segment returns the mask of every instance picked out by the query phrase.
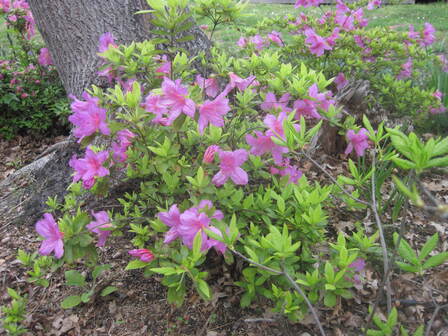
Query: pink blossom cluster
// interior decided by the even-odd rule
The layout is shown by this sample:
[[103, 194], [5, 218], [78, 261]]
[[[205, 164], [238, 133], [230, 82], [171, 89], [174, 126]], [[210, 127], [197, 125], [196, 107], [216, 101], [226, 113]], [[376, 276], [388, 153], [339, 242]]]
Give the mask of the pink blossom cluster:
[[33, 17], [28, 3], [24, 0], [14, 0], [11, 5], [11, 0], [0, 0], [0, 10], [8, 14], [6, 24], [10, 25], [14, 24], [22, 19], [25, 21], [25, 30], [26, 34], [25, 36], [29, 41], [35, 34], [35, 22]]
[[223, 213], [219, 210], [215, 210], [211, 201], [207, 200], [202, 200], [197, 207], [193, 207], [184, 211], [183, 213], [180, 212], [177, 205], [175, 204], [170, 207], [169, 211], [159, 213], [158, 216], [161, 221], [170, 228], [168, 232], [165, 235], [164, 243], [168, 244], [179, 238], [185, 245], [191, 249], [193, 245], [193, 242], [197, 234], [200, 234], [202, 239], [201, 251], [205, 251], [213, 247], [219, 252], [224, 253], [226, 249], [225, 244], [221, 242], [208, 237], [205, 230], [209, 230], [222, 237], [222, 235], [219, 229], [211, 225], [212, 219], [221, 220], [224, 218]]
[[424, 25], [424, 30], [420, 33], [415, 31], [413, 25], [409, 26], [408, 38], [415, 41], [421, 45], [423, 47], [429, 46], [430, 45], [434, 43], [436, 39], [435, 34], [436, 30], [435, 29], [431, 24], [426, 22]]
[[75, 174], [73, 178], [73, 182], [77, 182], [81, 180], [84, 188], [88, 189], [92, 188], [95, 182], [95, 178], [103, 177], [109, 175], [109, 169], [103, 166], [104, 164], [109, 157], [109, 153], [106, 151], [102, 151], [95, 153], [92, 149], [88, 147], [84, 158], [78, 159], [76, 154], [71, 158], [69, 162], [69, 166], [75, 170]]
[[127, 156], [126, 152], [128, 148], [131, 144], [132, 143], [131, 141], [136, 135], [127, 129], [125, 129], [117, 132], [117, 137], [116, 141], [112, 143], [113, 157], [114, 160], [118, 163], [122, 163], [126, 161], [127, 160]]
[[397, 75], [397, 79], [402, 80], [408, 78], [412, 76], [412, 67], [413, 63], [411, 58], [409, 58], [408, 61], [401, 65], [401, 70], [399, 74]]
[[433, 93], [433, 97], [435, 97], [439, 102], [439, 107], [431, 107], [429, 111], [432, 114], [439, 114], [443, 113], [447, 111], [446, 107], [444, 106], [442, 102], [443, 94], [441, 91], [437, 90]]
[[41, 66], [48, 67], [48, 66], [53, 64], [53, 62], [50, 54], [48, 49], [46, 48], [41, 48], [38, 57], [38, 62]]
[[288, 183], [297, 184], [300, 179], [303, 175], [301, 170], [299, 169], [297, 165], [294, 165], [290, 164], [290, 160], [288, 159], [284, 159], [282, 163], [279, 166], [279, 168], [275, 167], [271, 167], [270, 170], [271, 174], [283, 176], [289, 176], [289, 178]]
[[346, 136], [348, 141], [348, 145], [345, 154], [350, 154], [354, 149], [357, 156], [360, 157], [364, 156], [365, 150], [369, 148], [370, 146], [369, 142], [368, 141], [369, 136], [368, 132], [365, 128], [361, 128], [357, 134], [353, 129], [348, 131]]
[[99, 99], [88, 94], [85, 91], [82, 95], [84, 101], [79, 100], [73, 96], [73, 101], [71, 105], [72, 115], [68, 118], [70, 122], [76, 126], [73, 133], [80, 140], [77, 142], [81, 142], [83, 138], [92, 135], [98, 131], [105, 135], [110, 135], [110, 130], [107, 123], [106, 109], [99, 107]]
[[293, 105], [294, 109], [296, 113], [296, 119], [300, 119], [300, 115], [309, 118], [321, 119], [321, 116], [318, 112], [318, 108], [328, 112], [328, 108], [335, 103], [332, 97], [332, 92], [328, 91], [324, 93], [320, 93], [318, 88], [316, 84], [313, 84], [308, 91], [308, 98], [296, 100]]
[[236, 44], [241, 48], [244, 48], [248, 46], [248, 44], [252, 44], [256, 51], [260, 51], [272, 44], [276, 45], [280, 47], [285, 46], [280, 32], [275, 31], [271, 31], [273, 32], [267, 34], [266, 38], [264, 38], [258, 34], [248, 39], [249, 38], [244, 37], [240, 37]]

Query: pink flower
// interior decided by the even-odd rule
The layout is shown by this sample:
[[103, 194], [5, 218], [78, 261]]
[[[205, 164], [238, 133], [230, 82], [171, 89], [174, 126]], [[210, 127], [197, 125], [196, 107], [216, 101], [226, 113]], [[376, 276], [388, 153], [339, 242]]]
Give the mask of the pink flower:
[[248, 144], [252, 147], [250, 153], [257, 156], [261, 156], [266, 153], [271, 152], [275, 163], [279, 165], [281, 164], [283, 159], [282, 155], [288, 152], [288, 148], [281, 146], [275, 144], [272, 140], [270, 135], [266, 135], [259, 131], [255, 131], [256, 138], [250, 134], [246, 135], [246, 140]]
[[267, 34], [268, 39], [272, 42], [276, 44], [281, 47], [282, 46], [284, 45], [283, 41], [279, 32], [273, 31], [272, 32]]
[[169, 110], [170, 114], [168, 120], [171, 124], [182, 112], [192, 118], [194, 117], [196, 106], [193, 100], [187, 98], [188, 94], [188, 89], [181, 85], [181, 79], [177, 79], [176, 81], [173, 81], [166, 77], [165, 77], [162, 84], [162, 92], [163, 90], [162, 102]]
[[131, 139], [135, 137], [136, 135], [127, 129], [125, 129], [117, 132], [117, 138], [118, 142], [114, 142], [112, 145], [113, 151], [113, 157], [116, 162], [124, 162], [127, 160], [127, 156], [126, 152], [128, 148], [131, 144]]
[[321, 2], [321, 0], [297, 0], [294, 7], [297, 8], [301, 7], [299, 6], [308, 7], [318, 7]]
[[305, 99], [301, 100], [296, 100], [294, 103], [293, 107], [296, 112], [295, 118], [298, 120], [300, 119], [300, 116], [311, 118], [322, 119], [321, 115], [317, 112], [316, 103], [313, 101], [308, 99]]
[[264, 124], [270, 129], [265, 133], [269, 136], [271, 136], [284, 139], [284, 135], [283, 122], [287, 118], [287, 114], [285, 112], [281, 112], [277, 117], [271, 114], [269, 114], [263, 119]]
[[157, 73], [163, 74], [165, 76], [169, 76], [171, 72], [171, 63], [166, 55], [163, 55], [161, 59], [162, 63], [161, 64], [155, 71]]
[[95, 177], [103, 177], [109, 174], [109, 170], [102, 165], [108, 159], [109, 155], [107, 151], [101, 151], [97, 153], [93, 152], [90, 148], [87, 148], [85, 157], [81, 159], [77, 159], [76, 154], [70, 159], [69, 164], [75, 171], [75, 174], [73, 178], [73, 182], [83, 181], [83, 185], [85, 189], [90, 189], [94, 185], [95, 181]]
[[366, 48], [366, 47], [363, 40], [362, 36], [358, 35], [356, 35], [352, 36], [354, 37], [355, 42], [359, 47], [363, 49]]
[[368, 10], [372, 10], [376, 8], [374, 7], [380, 7], [382, 3], [382, 1], [380, 0], [373, 0], [369, 2], [367, 8]]
[[10, 0], [0, 0], [0, 10], [2, 10], [6, 13], [10, 11], [10, 7], [11, 5]]
[[15, 15], [11, 15], [7, 17], [8, 21], [12, 22], [16, 22], [17, 20], [17, 16]]
[[267, 111], [274, 109], [278, 109], [280, 110], [288, 113], [292, 111], [292, 109], [287, 107], [290, 98], [290, 94], [288, 93], [284, 94], [278, 101], [274, 93], [270, 92], [269, 91], [266, 95], [265, 100], [260, 106], [262, 110]]
[[339, 31], [340, 33], [340, 29], [339, 27], [335, 27], [332, 33], [329, 37], [326, 38], [326, 42], [327, 42], [329, 46], [333, 47], [335, 44], [337, 39], [340, 38]]
[[358, 273], [363, 271], [366, 265], [366, 263], [364, 259], [360, 258], [358, 258], [347, 267], [349, 267], [354, 269]]
[[324, 54], [325, 50], [332, 50], [332, 47], [328, 45], [328, 43], [322, 37], [318, 35], [311, 28], [307, 29], [304, 32], [306, 36], [305, 42], [308, 46], [310, 50], [311, 53], [317, 56], [321, 56]]
[[237, 46], [241, 47], [239, 48], [244, 48], [246, 47], [248, 42], [246, 38], [242, 36], [241, 36], [237, 42]]
[[[185, 211], [185, 212], [180, 215], [180, 223], [178, 230], [183, 242], [187, 247], [192, 248], [195, 237], [199, 233], [201, 236], [201, 250], [205, 251], [212, 247], [224, 254], [226, 247], [223, 243], [208, 237], [204, 229], [210, 230], [219, 235], [221, 235], [220, 231], [216, 228], [210, 225], [211, 220], [206, 213], [199, 211], [202, 209], [194, 207]], [[208, 210], [209, 206], [213, 207], [211, 201], [205, 200], [201, 202]], [[224, 218], [220, 215], [220, 219]]]
[[111, 222], [110, 224], [110, 219], [106, 211], [101, 211], [96, 213], [92, 212], [92, 214], [95, 218], [95, 221], [90, 222], [86, 227], [90, 231], [98, 235], [98, 243], [95, 245], [98, 247], [103, 247], [108, 237], [112, 232], [108, 229], [112, 227]]
[[345, 4], [342, 0], [337, 0], [336, 3], [337, 3], [336, 6], [338, 13], [345, 13], [350, 11], [350, 10]]
[[202, 135], [205, 128], [206, 128], [209, 123], [215, 126], [220, 127], [224, 126], [224, 121], [223, 116], [229, 112], [230, 108], [228, 103], [229, 101], [221, 95], [211, 101], [207, 100], [200, 106], [199, 111], [199, 118], [198, 123], [199, 127], [199, 131]]
[[196, 83], [201, 89], [205, 90], [206, 94], [210, 97], [213, 98], [217, 96], [219, 91], [218, 81], [214, 78], [210, 78], [206, 79], [201, 76], [202, 75], [197, 75], [196, 78]]
[[215, 153], [219, 151], [220, 149], [220, 147], [216, 145], [210, 145], [206, 150], [204, 154], [203, 161], [203, 163], [207, 163], [209, 164], [213, 162], [214, 161]]
[[334, 20], [336, 24], [346, 31], [351, 31], [355, 29], [354, 22], [354, 17], [350, 15], [348, 15], [348, 16], [340, 12], [338, 12], [335, 17]]
[[24, 99], [28, 97], [29, 95], [26, 93], [22, 93], [21, 96], [22, 99]]
[[343, 88], [348, 84], [348, 80], [345, 77], [344, 73], [340, 72], [335, 78], [334, 83], [336, 84], [337, 88], [339, 91]]
[[36, 223], [35, 228], [39, 235], [44, 238], [40, 247], [39, 252], [42, 255], [47, 256], [54, 251], [55, 256], [58, 260], [63, 256], [64, 252], [63, 235], [53, 217], [50, 213], [44, 213], [44, 219], [40, 220]]
[[229, 73], [230, 81], [230, 86], [233, 88], [237, 87], [239, 90], [243, 91], [250, 86], [257, 86], [260, 84], [259, 83], [256, 79], [256, 77], [252, 75], [245, 79], [240, 78], [240, 77], [232, 72]]
[[442, 71], [447, 72], [448, 72], [448, 59], [442, 54], [443, 55], [439, 55], [438, 58], [440, 62], [442, 67]]
[[359, 132], [357, 133], [356, 134], [354, 130], [349, 130], [347, 133], [347, 139], [349, 143], [345, 152], [345, 154], [350, 154], [355, 148], [355, 151], [358, 157], [359, 157], [363, 156], [366, 149], [369, 148], [368, 138], [369, 138], [368, 132], [365, 128], [361, 128]]
[[210, 27], [208, 25], [204, 24], [202, 25], [200, 25], [199, 28], [203, 30], [206, 30]]
[[422, 46], [428, 46], [434, 43], [436, 39], [434, 34], [436, 30], [435, 29], [430, 23], [425, 23], [424, 26], [423, 34], [423, 38], [422, 43], [421, 41]]
[[163, 115], [168, 113], [168, 110], [163, 102], [163, 100], [162, 96], [150, 94], [145, 98], [145, 102], [141, 105], [147, 112], [155, 114], [156, 116], [151, 122], [156, 124], [167, 125], [169, 124], [167, 118], [163, 117]]
[[146, 249], [134, 249], [127, 252], [132, 256], [137, 258], [144, 262], [148, 263], [152, 261], [155, 257], [153, 253], [150, 250]]
[[263, 49], [265, 45], [264, 43], [265, 43], [263, 39], [260, 35], [256, 34], [258, 35], [253, 36], [249, 41], [255, 45], [255, 49], [259, 51]]
[[271, 173], [273, 174], [277, 174], [281, 176], [289, 176], [289, 178], [288, 183], [297, 184], [299, 179], [303, 176], [302, 172], [297, 166], [289, 164], [289, 160], [284, 160], [287, 162], [285, 162], [280, 165], [284, 167], [283, 169], [279, 169], [272, 167], [271, 168]]
[[235, 151], [220, 151], [219, 155], [220, 161], [220, 171], [213, 177], [212, 181], [217, 187], [224, 185], [227, 180], [231, 178], [234, 183], [238, 185], [244, 185], [248, 183], [248, 176], [246, 172], [240, 167], [248, 158], [248, 153], [245, 149], [240, 149]]
[[70, 122], [77, 126], [72, 133], [79, 138], [78, 142], [80, 142], [84, 137], [92, 135], [98, 130], [105, 135], [110, 135], [110, 130], [106, 122], [106, 109], [100, 108], [99, 105], [99, 99], [91, 96], [88, 93], [84, 92], [83, 97], [86, 101], [81, 101], [75, 98], [71, 105], [71, 107], [73, 114], [68, 118]]
[[103, 34], [102, 34], [99, 39], [99, 53], [102, 53], [109, 49], [109, 47], [113, 47], [116, 48], [117, 46], [115, 43], [112, 33], [108, 32], [107, 32]]
[[180, 213], [178, 208], [176, 204], [172, 205], [168, 212], [160, 212], [158, 215], [159, 219], [166, 225], [170, 227], [170, 229], [165, 235], [165, 239], [163, 243], [168, 244], [176, 239], [181, 236], [179, 235], [178, 229], [181, 223], [180, 220]]
[[331, 98], [332, 94], [329, 91], [325, 93], [319, 93], [319, 88], [318, 90], [317, 84], [314, 84], [309, 88], [308, 93], [309, 97], [313, 98], [314, 99], [318, 102], [319, 102], [319, 107], [324, 110], [327, 111], [330, 105], [334, 104], [335, 102]]
[[414, 26], [412, 24], [410, 25], [409, 26], [408, 38], [414, 40], [418, 40], [420, 38], [420, 34], [414, 30]]
[[412, 73], [412, 66], [413, 64], [412, 59], [410, 59], [400, 67], [402, 68], [401, 72], [397, 75], [397, 79], [401, 80], [407, 78], [411, 77]]

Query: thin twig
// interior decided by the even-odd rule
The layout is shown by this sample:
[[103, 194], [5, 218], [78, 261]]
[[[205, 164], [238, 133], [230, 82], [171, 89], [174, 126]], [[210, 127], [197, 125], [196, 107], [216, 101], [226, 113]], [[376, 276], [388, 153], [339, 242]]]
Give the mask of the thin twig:
[[287, 273], [283, 267], [283, 273], [284, 275], [297, 292], [302, 296], [311, 312], [319, 329], [322, 336], [326, 336], [326, 334], [324, 330], [317, 314], [313, 306], [305, 294], [297, 283], [297, 282], [292, 279], [288, 272]]
[[316, 161], [304, 151], [301, 151], [296, 154], [300, 154], [304, 156], [310, 161], [326, 175], [327, 175], [334, 184], [345, 194], [350, 198], [355, 201], [362, 204], [371, 207], [370, 203], [367, 202], [362, 200], [355, 197], [346, 190], [343, 186], [339, 184], [335, 178], [323, 167]]
[[262, 269], [276, 274], [285, 276], [288, 281], [293, 287], [302, 297], [305, 301], [307, 305], [313, 316], [322, 336], [327, 336], [324, 330], [317, 314], [312, 304], [307, 297], [298, 284], [291, 277], [288, 272], [286, 272], [284, 267], [282, 267], [282, 271], [279, 271], [258, 263], [248, 258], [239, 252], [234, 250], [229, 250], [234, 254], [238, 256], [249, 263], [254, 265]]
[[429, 322], [428, 323], [425, 333], [425, 336], [429, 336], [432, 328], [433, 323], [434, 323], [437, 316], [440, 310], [442, 310], [448, 308], [448, 304], [444, 304], [446, 305], [436, 305], [436, 308]]
[[371, 206], [379, 232], [380, 240], [383, 256], [383, 267], [384, 283], [386, 287], [387, 309], [389, 315], [392, 309], [391, 288], [388, 273], [389, 275], [389, 261], [387, 247], [382, 223], [378, 213], [376, 198], [376, 184], [375, 180], [376, 164], [376, 153], [377, 152], [373, 151], [372, 162], [372, 175], [371, 179], [372, 189], [372, 206]]

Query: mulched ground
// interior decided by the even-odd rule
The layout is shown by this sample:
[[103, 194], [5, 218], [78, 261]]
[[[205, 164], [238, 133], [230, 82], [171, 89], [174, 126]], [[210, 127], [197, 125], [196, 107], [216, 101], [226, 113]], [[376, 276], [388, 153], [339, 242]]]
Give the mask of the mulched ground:
[[[45, 336], [79, 336], [176, 335], [218, 336], [231, 335], [263, 336], [280, 335], [318, 335], [311, 316], [300, 323], [291, 323], [271, 312], [269, 303], [262, 301], [242, 310], [238, 304], [242, 289], [231, 284], [238, 274], [216, 262], [217, 256], [210, 255], [212, 287], [214, 294], [212, 302], [203, 302], [194, 291], [190, 292], [184, 305], [178, 309], [166, 302], [166, 291], [158, 277], [144, 278], [141, 271], [120, 272], [131, 258], [126, 253], [131, 247], [129, 240], [122, 237], [113, 237], [108, 246], [101, 251], [101, 262], [112, 264], [112, 271], [107, 273], [104, 282], [118, 287], [119, 291], [107, 297], [96, 296], [93, 302], [65, 311], [59, 305], [63, 298], [78, 292], [63, 285], [63, 269], [49, 276], [50, 286], [46, 289], [26, 282], [25, 268], [15, 259], [18, 248], [31, 252], [36, 251], [40, 245], [33, 227], [18, 227], [2, 223], [0, 229], [0, 306], [10, 303], [5, 288], [10, 287], [28, 295], [29, 300], [26, 327], [31, 331], [26, 335]], [[422, 277], [410, 274], [397, 274], [393, 279], [395, 304], [399, 310], [399, 320], [409, 327], [429, 322], [434, 310], [434, 302], [445, 303], [448, 297], [448, 265], [444, 264]], [[377, 293], [382, 264], [379, 260], [378, 264], [369, 263], [364, 278], [363, 285], [354, 291], [354, 299], [346, 301], [332, 309], [321, 308], [321, 320], [327, 329], [329, 335], [360, 335], [355, 329], [365, 324], [366, 308], [365, 302], [373, 302]], [[61, 139], [57, 138], [36, 140], [29, 137], [22, 137], [10, 142], [0, 141], [0, 180], [41, 154], [49, 146]], [[448, 225], [437, 219], [412, 208], [406, 215], [408, 230], [405, 237], [416, 246], [421, 246], [429, 235], [439, 232], [442, 249], [448, 250]], [[436, 175], [425, 178], [425, 185], [443, 202], [448, 203], [448, 175]], [[343, 211], [335, 210], [329, 217], [329, 230], [352, 230], [355, 218], [351, 218]], [[441, 311], [432, 327], [432, 335], [448, 336], [448, 314]], [[336, 175], [346, 170], [345, 163], [319, 156], [321, 162], [325, 161], [328, 169]], [[305, 174], [310, 178], [322, 178], [320, 173], [310, 166], [305, 166]], [[368, 216], [362, 221], [368, 229], [375, 230], [375, 225]], [[380, 311], [386, 310], [382, 301]], [[4, 333], [0, 325], [0, 336]]]

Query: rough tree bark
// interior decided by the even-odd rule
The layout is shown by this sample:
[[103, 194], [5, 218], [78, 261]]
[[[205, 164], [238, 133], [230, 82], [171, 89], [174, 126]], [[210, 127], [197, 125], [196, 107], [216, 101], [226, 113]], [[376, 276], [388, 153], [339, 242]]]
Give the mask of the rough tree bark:
[[[66, 91], [79, 97], [83, 90], [96, 82], [99, 63], [97, 53], [99, 36], [106, 32], [112, 32], [118, 43], [129, 43], [133, 41], [141, 41], [151, 37], [151, 28], [147, 16], [133, 14], [139, 10], [147, 8], [146, 0], [111, 0], [103, 1], [81, 0], [76, 1], [70, 0], [28, 0], [30, 6], [40, 32], [48, 48]], [[45, 211], [45, 202], [48, 197], [58, 195], [60, 200], [70, 182], [71, 170], [68, 166], [68, 160], [78, 149], [73, 140], [70, 139], [53, 147], [47, 155], [43, 156], [31, 164], [18, 171], [0, 183], [0, 223], [33, 222]], [[193, 56], [200, 51], [209, 49], [211, 43], [206, 36], [198, 27], [194, 27], [190, 33], [194, 35], [195, 39], [183, 45]]]

